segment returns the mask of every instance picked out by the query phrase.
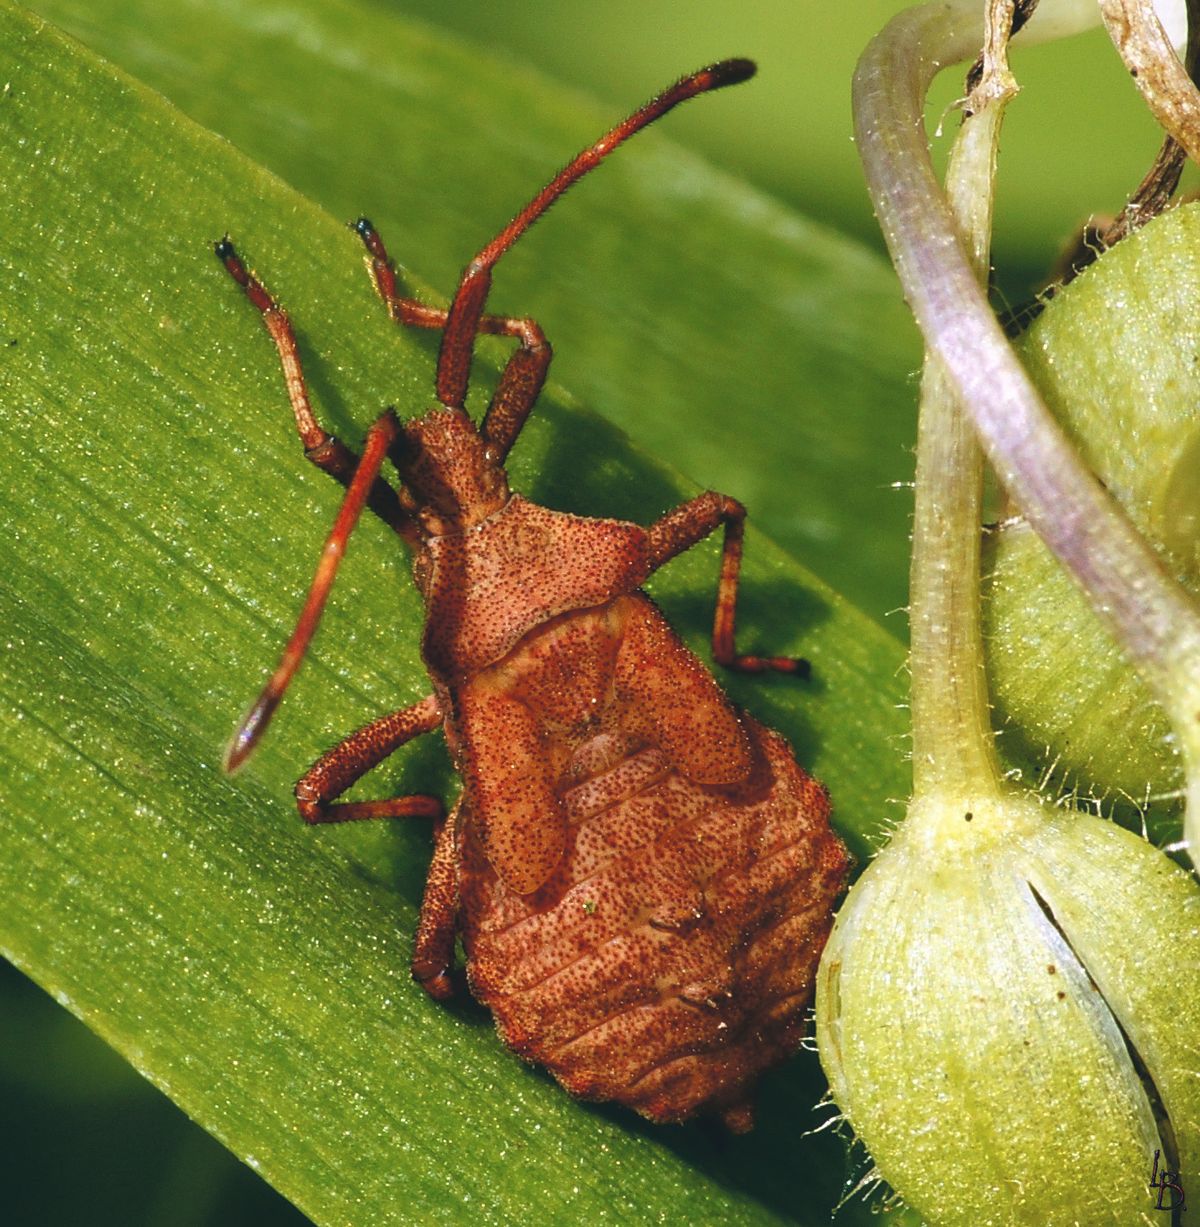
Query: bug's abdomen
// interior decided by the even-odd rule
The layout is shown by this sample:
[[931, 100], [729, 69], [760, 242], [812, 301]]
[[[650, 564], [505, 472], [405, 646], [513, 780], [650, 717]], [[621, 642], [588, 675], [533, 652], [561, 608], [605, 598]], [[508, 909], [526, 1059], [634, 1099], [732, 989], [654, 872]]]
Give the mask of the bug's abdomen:
[[[563, 855], [548, 880], [530, 894], [518, 894], [491, 868], [469, 804], [460, 825], [462, 924], [472, 990], [493, 1011], [503, 1040], [528, 1059], [544, 1064], [575, 1095], [623, 1102], [655, 1120], [681, 1120], [699, 1109], [723, 1110], [733, 1125], [747, 1125], [750, 1087], [760, 1072], [792, 1054], [801, 1039], [816, 964], [830, 925], [831, 903], [843, 884], [848, 857], [829, 827], [826, 792], [797, 766], [783, 738], [740, 715], [738, 744], [727, 748], [737, 776], [715, 784], [694, 777], [722, 773], [707, 761], [703, 745], [679, 749], [676, 721], [649, 721], [631, 706], [620, 668], [626, 635], [636, 635], [638, 623], [653, 622], [649, 634], [672, 634], [650, 602], [633, 595], [617, 620], [622, 642], [606, 653], [613, 666], [579, 703], [576, 718], [542, 725], [545, 747], [558, 766], [555, 791], [567, 821]], [[567, 635], [584, 645], [602, 634], [594, 614], [578, 614], [573, 622], [534, 635], [505, 666], [517, 693], [560, 665], [552, 647]], [[705, 740], [707, 721], [690, 713], [697, 740]], [[676, 699], [689, 700], [689, 677], [680, 677]], [[729, 739], [715, 714], [713, 737]]]

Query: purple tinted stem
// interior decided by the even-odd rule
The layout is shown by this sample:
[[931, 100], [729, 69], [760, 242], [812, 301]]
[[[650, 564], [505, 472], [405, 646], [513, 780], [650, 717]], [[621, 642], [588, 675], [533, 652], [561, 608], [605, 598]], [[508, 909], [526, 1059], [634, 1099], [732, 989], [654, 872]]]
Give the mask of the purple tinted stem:
[[965, 21], [961, 10], [933, 5], [903, 12], [867, 47], [853, 80], [856, 137], [876, 211], [909, 302], [930, 348], [941, 360], [974, 423], [990, 462], [1037, 532], [1073, 576], [1172, 709], [1178, 712], [1178, 670], [1200, 658], [1200, 617], [1190, 596], [1166, 573], [1157, 556], [1086, 467], [1049, 414], [998, 325], [959, 242], [949, 207], [930, 163], [923, 123], [923, 101], [930, 81], [943, 65], [969, 56], [980, 41], [979, 23]]

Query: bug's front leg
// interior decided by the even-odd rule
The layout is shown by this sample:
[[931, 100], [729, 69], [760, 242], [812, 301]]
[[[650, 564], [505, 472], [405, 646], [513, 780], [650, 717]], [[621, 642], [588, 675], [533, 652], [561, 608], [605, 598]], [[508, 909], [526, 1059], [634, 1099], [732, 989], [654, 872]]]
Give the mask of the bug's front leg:
[[394, 267], [379, 234], [367, 218], [359, 218], [352, 226], [369, 253], [371, 277], [392, 318], [401, 325], [426, 329], [446, 329], [452, 313], [458, 322], [449, 344], [444, 342], [438, 370], [438, 395], [442, 403], [462, 408], [465, 400], [474, 336], [479, 333], [515, 338], [520, 344], [506, 364], [481, 426], [481, 433], [498, 463], [504, 460], [529, 415], [545, 381], [553, 351], [539, 324], [531, 318], [483, 314], [483, 307], [491, 276], [463, 282], [450, 311], [428, 306], [398, 293]]
[[[359, 462], [359, 457], [338, 439], [324, 430], [313, 413], [294, 332], [288, 316], [259, 279], [248, 270], [229, 238], [225, 237], [214, 245], [215, 254], [261, 316], [265, 327], [277, 350], [298, 433], [308, 460], [345, 486], [349, 486]], [[415, 526], [411, 517], [402, 507], [395, 491], [383, 477], [377, 475], [366, 502], [370, 509], [405, 539], [415, 543]]]
[[725, 530], [712, 636], [712, 649], [715, 660], [725, 667], [742, 672], [777, 671], [807, 676], [810, 663], [802, 658], [738, 654], [734, 644], [737, 599], [746, 512], [745, 506], [729, 496], [709, 491], [676, 508], [647, 529], [651, 572], [683, 552], [723, 525]]

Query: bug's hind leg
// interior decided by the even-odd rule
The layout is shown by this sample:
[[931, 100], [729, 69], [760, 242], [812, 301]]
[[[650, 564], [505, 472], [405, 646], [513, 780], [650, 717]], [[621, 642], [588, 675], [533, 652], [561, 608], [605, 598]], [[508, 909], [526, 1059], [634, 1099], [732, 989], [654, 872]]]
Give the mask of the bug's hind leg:
[[435, 999], [444, 1000], [453, 995], [454, 988], [450, 973], [453, 962], [460, 904], [456, 871], [457, 831], [458, 808], [435, 826], [435, 847], [428, 873], [414, 946], [411, 966], [413, 978]]
[[741, 672], [776, 671], [808, 676], [809, 662], [801, 658], [739, 654], [734, 644], [737, 600], [746, 513], [746, 508], [732, 497], [709, 491], [674, 509], [648, 528], [650, 563], [652, 572], [723, 525], [725, 530], [712, 636], [713, 658], [723, 666]]
[[[225, 237], [214, 245], [215, 254], [260, 314], [278, 353], [299, 436], [304, 447], [306, 458], [345, 486], [349, 486], [360, 458], [336, 438], [321, 427], [312, 410], [294, 333], [288, 316], [257, 277], [249, 272], [230, 239]], [[384, 478], [377, 476], [366, 504], [405, 539], [414, 540], [414, 527], [411, 517], [404, 511], [394, 490]]]
[[[533, 319], [479, 314], [476, 332], [516, 338], [520, 345], [506, 364], [480, 429], [482, 437], [492, 450], [497, 464], [503, 461], [528, 417], [544, 383], [552, 357], [552, 349], [539, 324]], [[428, 306], [398, 293], [394, 268], [381, 238], [368, 218], [360, 218], [351, 226], [362, 240], [369, 254], [372, 279], [393, 320], [402, 325], [434, 330], [445, 329], [449, 311]], [[462, 383], [463, 396], [466, 388], [464, 375]], [[464, 359], [469, 364], [469, 350]]]

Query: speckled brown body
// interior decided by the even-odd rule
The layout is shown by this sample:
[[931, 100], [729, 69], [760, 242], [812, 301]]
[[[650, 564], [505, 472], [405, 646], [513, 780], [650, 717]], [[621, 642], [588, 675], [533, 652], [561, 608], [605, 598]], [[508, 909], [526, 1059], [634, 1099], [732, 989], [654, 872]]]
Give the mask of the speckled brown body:
[[[570, 162], [467, 267], [448, 311], [402, 296], [381, 238], [365, 217], [355, 222], [376, 288], [397, 324], [442, 330], [436, 385], [439, 407], [402, 425], [390, 409], [370, 428], [360, 457], [321, 428], [312, 411], [290, 320], [226, 238], [214, 245], [217, 256], [257, 309], [277, 349], [306, 457], [348, 488], [294, 631], [276, 669], [229, 744], [226, 768], [245, 763], [305, 655], [353, 528], [367, 506], [414, 552], [414, 575], [428, 612], [421, 648], [435, 691], [417, 704], [381, 716], [336, 744], [296, 783], [297, 808], [308, 823], [421, 816], [435, 818], [437, 835], [413, 952], [413, 975], [437, 999], [450, 995], [456, 939], [462, 937], [472, 991], [492, 1009], [503, 1041], [582, 1097], [617, 1100], [658, 1121], [678, 1121], [704, 1109], [720, 1112], [732, 1129], [749, 1128], [751, 1087], [759, 1074], [795, 1050], [848, 857], [829, 827], [826, 791], [799, 768], [783, 738], [735, 711], [706, 669], [689, 653], [639, 587], [653, 571], [719, 528], [725, 532], [712, 635], [713, 657], [730, 670], [799, 673], [808, 666], [796, 658], [739, 654], [733, 642], [745, 509], [729, 496], [707, 491], [646, 526], [567, 515], [510, 494], [504, 462], [542, 388], [552, 352], [535, 320], [484, 314], [494, 265], [561, 193], [627, 137], [687, 98], [749, 78], [753, 63], [728, 59], [681, 79]], [[463, 794], [449, 818], [437, 796], [339, 801], [354, 783], [411, 739], [442, 728], [463, 781]], [[475, 338], [481, 332], [518, 340], [479, 425], [464, 410]], [[401, 481], [394, 489], [380, 472], [389, 459]]]
[[[742, 719], [754, 760], [744, 779], [734, 786], [706, 786], [692, 781], [659, 749], [621, 730], [624, 702], [610, 695], [595, 725], [586, 720], [557, 733], [558, 746], [575, 746], [560, 784], [570, 820], [563, 857], [545, 885], [526, 897], [508, 889], [486, 860], [466, 804], [456, 812], [461, 922], [472, 992], [493, 1011], [500, 1035], [519, 1055], [546, 1066], [569, 1091], [584, 1098], [621, 1101], [655, 1121], [680, 1121], [700, 1109], [722, 1111], [735, 1129], [747, 1125], [750, 1089], [760, 1073], [789, 1057], [800, 1043], [816, 968], [846, 871], [845, 852], [829, 830], [825, 790], [797, 767], [784, 740], [745, 715]], [[538, 651], [534, 644], [515, 655], [524, 664]]]
[[[735, 709], [637, 586], [648, 572], [651, 549], [646, 530], [632, 524], [584, 519], [548, 511], [515, 497], [491, 522], [464, 536], [432, 542], [428, 561], [417, 562], [430, 602], [424, 649], [466, 789], [441, 838], [442, 855], [452, 857], [456, 908], [473, 993], [493, 1011], [503, 1041], [527, 1059], [543, 1064], [575, 1095], [624, 1102], [654, 1120], [680, 1121], [700, 1108], [723, 1111], [734, 1127], [748, 1123], [749, 1089], [761, 1071], [789, 1056], [799, 1044], [816, 966], [848, 864], [845, 851], [829, 828], [826, 792], [797, 766], [784, 739]], [[444, 931], [428, 969], [426, 978], [447, 955]]]

